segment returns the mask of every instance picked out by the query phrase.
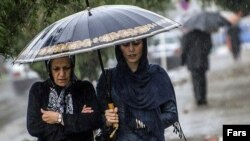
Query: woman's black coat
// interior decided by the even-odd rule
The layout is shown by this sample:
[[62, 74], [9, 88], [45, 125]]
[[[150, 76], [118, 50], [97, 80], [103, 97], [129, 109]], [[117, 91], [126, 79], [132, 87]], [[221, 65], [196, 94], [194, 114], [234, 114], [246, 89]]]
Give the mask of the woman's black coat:
[[[68, 90], [72, 95], [73, 104], [73, 108], [74, 114], [67, 114], [63, 113], [63, 118], [64, 126], [60, 124], [48, 124], [43, 121], [41, 115], [42, 117], [41, 111], [40, 113], [41, 108], [46, 109], [49, 101], [50, 83], [48, 79], [47, 81], [34, 83], [31, 88], [29, 94], [29, 98], [27, 114], [27, 128], [29, 133], [33, 136], [37, 137], [39, 141], [93, 141], [93, 130], [99, 128], [101, 120], [100, 110], [96, 98], [95, 91], [93, 86], [90, 82], [86, 81], [76, 81]], [[82, 108], [85, 104], [93, 109], [95, 111], [92, 113], [81, 113]]]

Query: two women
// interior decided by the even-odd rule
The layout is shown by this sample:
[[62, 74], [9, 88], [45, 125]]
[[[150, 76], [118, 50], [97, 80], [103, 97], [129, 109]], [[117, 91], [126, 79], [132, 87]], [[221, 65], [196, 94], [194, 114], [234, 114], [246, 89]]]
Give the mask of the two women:
[[49, 74], [49, 78], [43, 82], [36, 82], [31, 88], [29, 93], [29, 97], [27, 115], [27, 128], [29, 133], [33, 136], [37, 137], [39, 141], [93, 141], [93, 130], [99, 128], [101, 123], [101, 119], [100, 110], [98, 106], [97, 99], [95, 94], [95, 90], [93, 86], [90, 82], [77, 80], [77, 79], [74, 73], [75, 59], [73, 55], [69, 57], [58, 58], [46, 61], [47, 70]]
[[[159, 66], [149, 64], [147, 57], [147, 39], [133, 41], [119, 45], [115, 48], [117, 62], [117, 66], [109, 70], [109, 74], [111, 79], [111, 96], [116, 107], [113, 109], [105, 110], [104, 122], [105, 126], [110, 127], [114, 124], [119, 124], [115, 139], [117, 141], [164, 141], [164, 129], [178, 122], [178, 114], [176, 104], [175, 93], [170, 79], [165, 70]], [[41, 141], [68, 141], [93, 140], [92, 131], [100, 126], [101, 122], [100, 110], [97, 105], [101, 104], [103, 111], [107, 108], [107, 103], [104, 102], [106, 97], [106, 82], [102, 74], [99, 80], [97, 87], [97, 94], [100, 103], [98, 104], [95, 96], [95, 92], [93, 86], [89, 82], [76, 80], [74, 73], [74, 58], [65, 57], [46, 61], [47, 68], [51, 78], [43, 82], [38, 82], [33, 85], [30, 91], [27, 121], [28, 130], [30, 134], [37, 137]]]
[[[117, 64], [115, 68], [110, 69], [108, 74], [111, 79], [111, 93], [112, 99], [116, 107], [112, 109], [105, 110], [105, 123], [107, 127], [111, 126], [118, 123], [119, 127], [116, 134], [115, 141], [164, 141], [164, 129], [178, 121], [178, 113], [177, 111], [175, 93], [171, 81], [165, 70], [157, 65], [149, 64], [147, 57], [147, 39], [142, 39], [127, 43], [122, 44], [115, 47], [115, 53], [117, 61]], [[104, 100], [106, 96], [105, 89], [105, 79], [103, 73], [99, 79], [97, 86], [97, 95], [104, 110], [107, 108]]]

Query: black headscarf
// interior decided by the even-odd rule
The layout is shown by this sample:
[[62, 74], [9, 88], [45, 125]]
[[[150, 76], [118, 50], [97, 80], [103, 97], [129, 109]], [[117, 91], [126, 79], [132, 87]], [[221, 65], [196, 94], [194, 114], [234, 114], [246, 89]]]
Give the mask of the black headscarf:
[[129, 123], [136, 118], [142, 121], [153, 134], [160, 140], [164, 140], [164, 128], [162, 125], [160, 118], [160, 105], [168, 101], [172, 101], [176, 104], [175, 96], [172, 84], [169, 77], [165, 71], [160, 66], [156, 65], [150, 65], [147, 58], [147, 40], [143, 38], [143, 51], [138, 68], [135, 72], [132, 72], [126, 62], [125, 58], [124, 58], [119, 46], [116, 46], [115, 49], [116, 58], [118, 63], [116, 67], [113, 72], [112, 83], [117, 94], [124, 103], [125, 105], [125, 110], [126, 114], [125, 119]]

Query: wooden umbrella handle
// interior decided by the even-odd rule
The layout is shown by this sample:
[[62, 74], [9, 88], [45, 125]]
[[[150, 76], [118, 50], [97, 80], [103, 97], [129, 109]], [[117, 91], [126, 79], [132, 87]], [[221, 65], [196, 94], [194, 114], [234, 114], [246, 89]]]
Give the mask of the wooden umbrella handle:
[[[109, 137], [112, 138], [113, 138], [113, 137], [119, 126], [118, 123], [117, 123], [113, 124], [113, 126], [114, 130], [112, 132]], [[109, 109], [114, 109], [114, 104], [113, 103], [109, 103], [108, 106]]]
[[[109, 109], [114, 109], [114, 104], [113, 103], [109, 103], [108, 106]], [[113, 125], [114, 128], [118, 128], [118, 123], [116, 123], [114, 124]]]

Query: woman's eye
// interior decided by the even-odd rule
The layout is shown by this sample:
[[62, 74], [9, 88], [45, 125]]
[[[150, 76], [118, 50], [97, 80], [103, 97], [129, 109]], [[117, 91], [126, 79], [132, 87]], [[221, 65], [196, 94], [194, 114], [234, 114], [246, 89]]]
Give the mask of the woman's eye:
[[71, 67], [65, 67], [62, 69], [67, 70], [71, 69], [69, 68]]
[[130, 45], [130, 43], [123, 43], [122, 46], [126, 47]]
[[63, 67], [61, 68], [53, 68], [53, 71], [60, 71], [61, 69], [65, 71], [71, 70], [70, 69], [70, 67]]
[[61, 70], [59, 69], [61, 68], [55, 68], [52, 70], [57, 71]]

